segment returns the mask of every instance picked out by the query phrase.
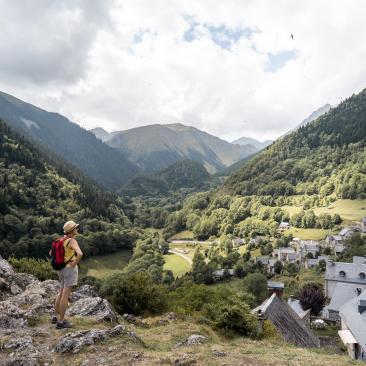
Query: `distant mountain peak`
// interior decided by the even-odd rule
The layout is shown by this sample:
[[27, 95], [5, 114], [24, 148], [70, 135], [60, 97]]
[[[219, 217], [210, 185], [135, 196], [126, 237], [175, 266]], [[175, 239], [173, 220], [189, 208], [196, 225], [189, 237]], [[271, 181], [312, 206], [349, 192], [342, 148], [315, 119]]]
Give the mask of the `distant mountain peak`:
[[256, 150], [261, 150], [269, 145], [273, 143], [273, 140], [266, 140], [262, 142], [258, 140], [251, 137], [242, 137], [238, 139], [233, 141], [232, 140], [232, 144], [245, 145], [249, 145], [253, 146]]

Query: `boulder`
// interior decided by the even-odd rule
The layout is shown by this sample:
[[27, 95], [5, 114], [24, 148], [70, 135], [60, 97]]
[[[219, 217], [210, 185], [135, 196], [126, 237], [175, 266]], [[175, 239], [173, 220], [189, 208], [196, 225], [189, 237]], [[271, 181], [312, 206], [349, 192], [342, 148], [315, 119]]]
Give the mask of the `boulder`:
[[117, 316], [112, 307], [110, 303], [106, 300], [99, 297], [84, 297], [72, 304], [67, 311], [67, 315], [72, 316], [76, 315], [81, 316], [90, 316], [94, 317], [98, 321], [104, 321], [117, 322]]
[[1, 257], [0, 260], [0, 277], [6, 277], [15, 273], [13, 268], [12, 267], [6, 260]]
[[193, 346], [206, 343], [208, 342], [208, 338], [204, 336], [197, 334], [193, 334], [190, 336], [184, 341], [177, 344], [176, 347], [187, 346]]
[[95, 291], [93, 287], [89, 285], [84, 285], [80, 287], [75, 291], [71, 294], [70, 299], [71, 302], [75, 302], [83, 298], [90, 297], [97, 297], [98, 295]]

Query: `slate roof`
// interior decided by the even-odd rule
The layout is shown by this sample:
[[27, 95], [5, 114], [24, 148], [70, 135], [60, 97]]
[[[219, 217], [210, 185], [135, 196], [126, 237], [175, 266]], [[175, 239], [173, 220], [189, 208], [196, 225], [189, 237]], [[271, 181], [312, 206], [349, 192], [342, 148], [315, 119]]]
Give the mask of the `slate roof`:
[[[325, 277], [326, 280], [335, 280], [343, 282], [354, 282], [360, 284], [366, 284], [366, 278], [361, 278], [359, 273], [364, 273], [366, 276], [366, 263], [360, 264], [358, 262], [358, 257], [354, 257], [354, 261], [357, 263], [333, 262], [327, 262]], [[340, 276], [341, 270], [345, 273], [344, 277]]]
[[355, 297], [349, 301], [340, 308], [340, 314], [343, 321], [344, 321], [354, 337], [364, 350], [366, 350], [366, 310], [361, 315], [358, 310], [358, 304], [360, 299], [366, 301], [366, 292], [364, 291], [359, 296]]
[[319, 340], [309, 329], [304, 322], [288, 304], [274, 293], [274, 294], [251, 312], [256, 313], [260, 310], [273, 324], [279, 333], [280, 332], [286, 342], [290, 342], [300, 347], [313, 348], [319, 348]]
[[345, 236], [347, 233], [352, 232], [354, 231], [350, 228], [344, 228], [339, 232], [339, 236]]
[[329, 310], [339, 311], [342, 305], [343, 305], [351, 299], [357, 296], [357, 288], [361, 288], [362, 290], [366, 289], [366, 284], [364, 287], [363, 285], [346, 283], [338, 282], [335, 287], [331, 300], [327, 308]]
[[297, 314], [302, 320], [311, 310], [309, 309], [304, 311], [301, 306], [300, 301], [297, 299], [293, 299], [289, 298], [287, 303]]

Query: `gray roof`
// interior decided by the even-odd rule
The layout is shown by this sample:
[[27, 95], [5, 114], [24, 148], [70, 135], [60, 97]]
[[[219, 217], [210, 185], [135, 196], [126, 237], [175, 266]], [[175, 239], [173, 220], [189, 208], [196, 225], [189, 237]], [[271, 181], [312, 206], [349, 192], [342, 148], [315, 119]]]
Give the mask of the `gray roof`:
[[251, 312], [256, 313], [260, 311], [271, 321], [277, 330], [277, 331], [281, 333], [285, 341], [293, 343], [298, 346], [309, 348], [319, 348], [319, 340], [309, 329], [304, 322], [288, 304], [274, 293], [271, 297], [266, 300]]
[[[224, 274], [225, 269], [218, 269], [220, 270], [216, 270], [211, 273], [214, 275], [219, 276], [223, 276]], [[234, 275], [234, 269], [228, 269], [228, 273], [231, 275]]]
[[366, 350], [366, 310], [361, 315], [358, 310], [358, 303], [360, 299], [366, 301], [366, 292], [364, 291], [359, 296], [355, 297], [349, 301], [340, 308], [340, 313], [341, 317], [344, 321], [354, 337], [364, 350]]
[[[339, 262], [327, 262], [325, 277], [326, 280], [335, 280], [343, 282], [352, 282], [360, 284], [366, 284], [366, 278], [361, 278], [360, 273], [366, 274], [366, 264], [351, 263]], [[344, 277], [340, 276], [341, 270], [345, 273]]]
[[260, 257], [256, 257], [256, 262], [259, 262], [263, 264], [268, 264], [269, 262], [269, 257], [267, 256], [258, 256]]
[[346, 235], [348, 232], [352, 232], [354, 231], [350, 228], [346, 228], [348, 227], [344, 228], [339, 232], [340, 237], [341, 236], [342, 236]]
[[297, 299], [289, 298], [287, 303], [297, 314], [302, 320], [311, 310], [312, 309], [305, 310], [305, 312], [301, 306], [300, 301]]
[[280, 282], [278, 282], [268, 281], [267, 283], [267, 287], [269, 288], [273, 288], [284, 289], [284, 283]]
[[366, 289], [366, 285], [363, 286], [363, 285], [347, 283], [338, 282], [335, 287], [331, 300], [327, 308], [329, 310], [339, 311], [342, 305], [343, 305], [348, 301], [353, 298], [357, 296], [357, 288], [361, 288], [362, 290]]

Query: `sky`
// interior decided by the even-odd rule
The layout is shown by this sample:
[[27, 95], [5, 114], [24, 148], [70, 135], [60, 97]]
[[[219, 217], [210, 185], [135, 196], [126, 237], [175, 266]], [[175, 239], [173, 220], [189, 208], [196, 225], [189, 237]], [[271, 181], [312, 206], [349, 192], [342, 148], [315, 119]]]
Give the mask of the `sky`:
[[246, 135], [261, 140], [276, 138], [297, 125], [313, 111], [328, 103], [334, 105], [366, 87], [366, 24], [365, 20], [366, 4], [363, 0], [336, 1], [332, 0], [133, 0], [0, 0], [1, 25], [0, 38], [0, 90], [47, 110], [60, 113], [87, 129], [99, 126], [109, 131], [126, 129], [156, 123], [181, 123], [195, 127], [230, 141]]

